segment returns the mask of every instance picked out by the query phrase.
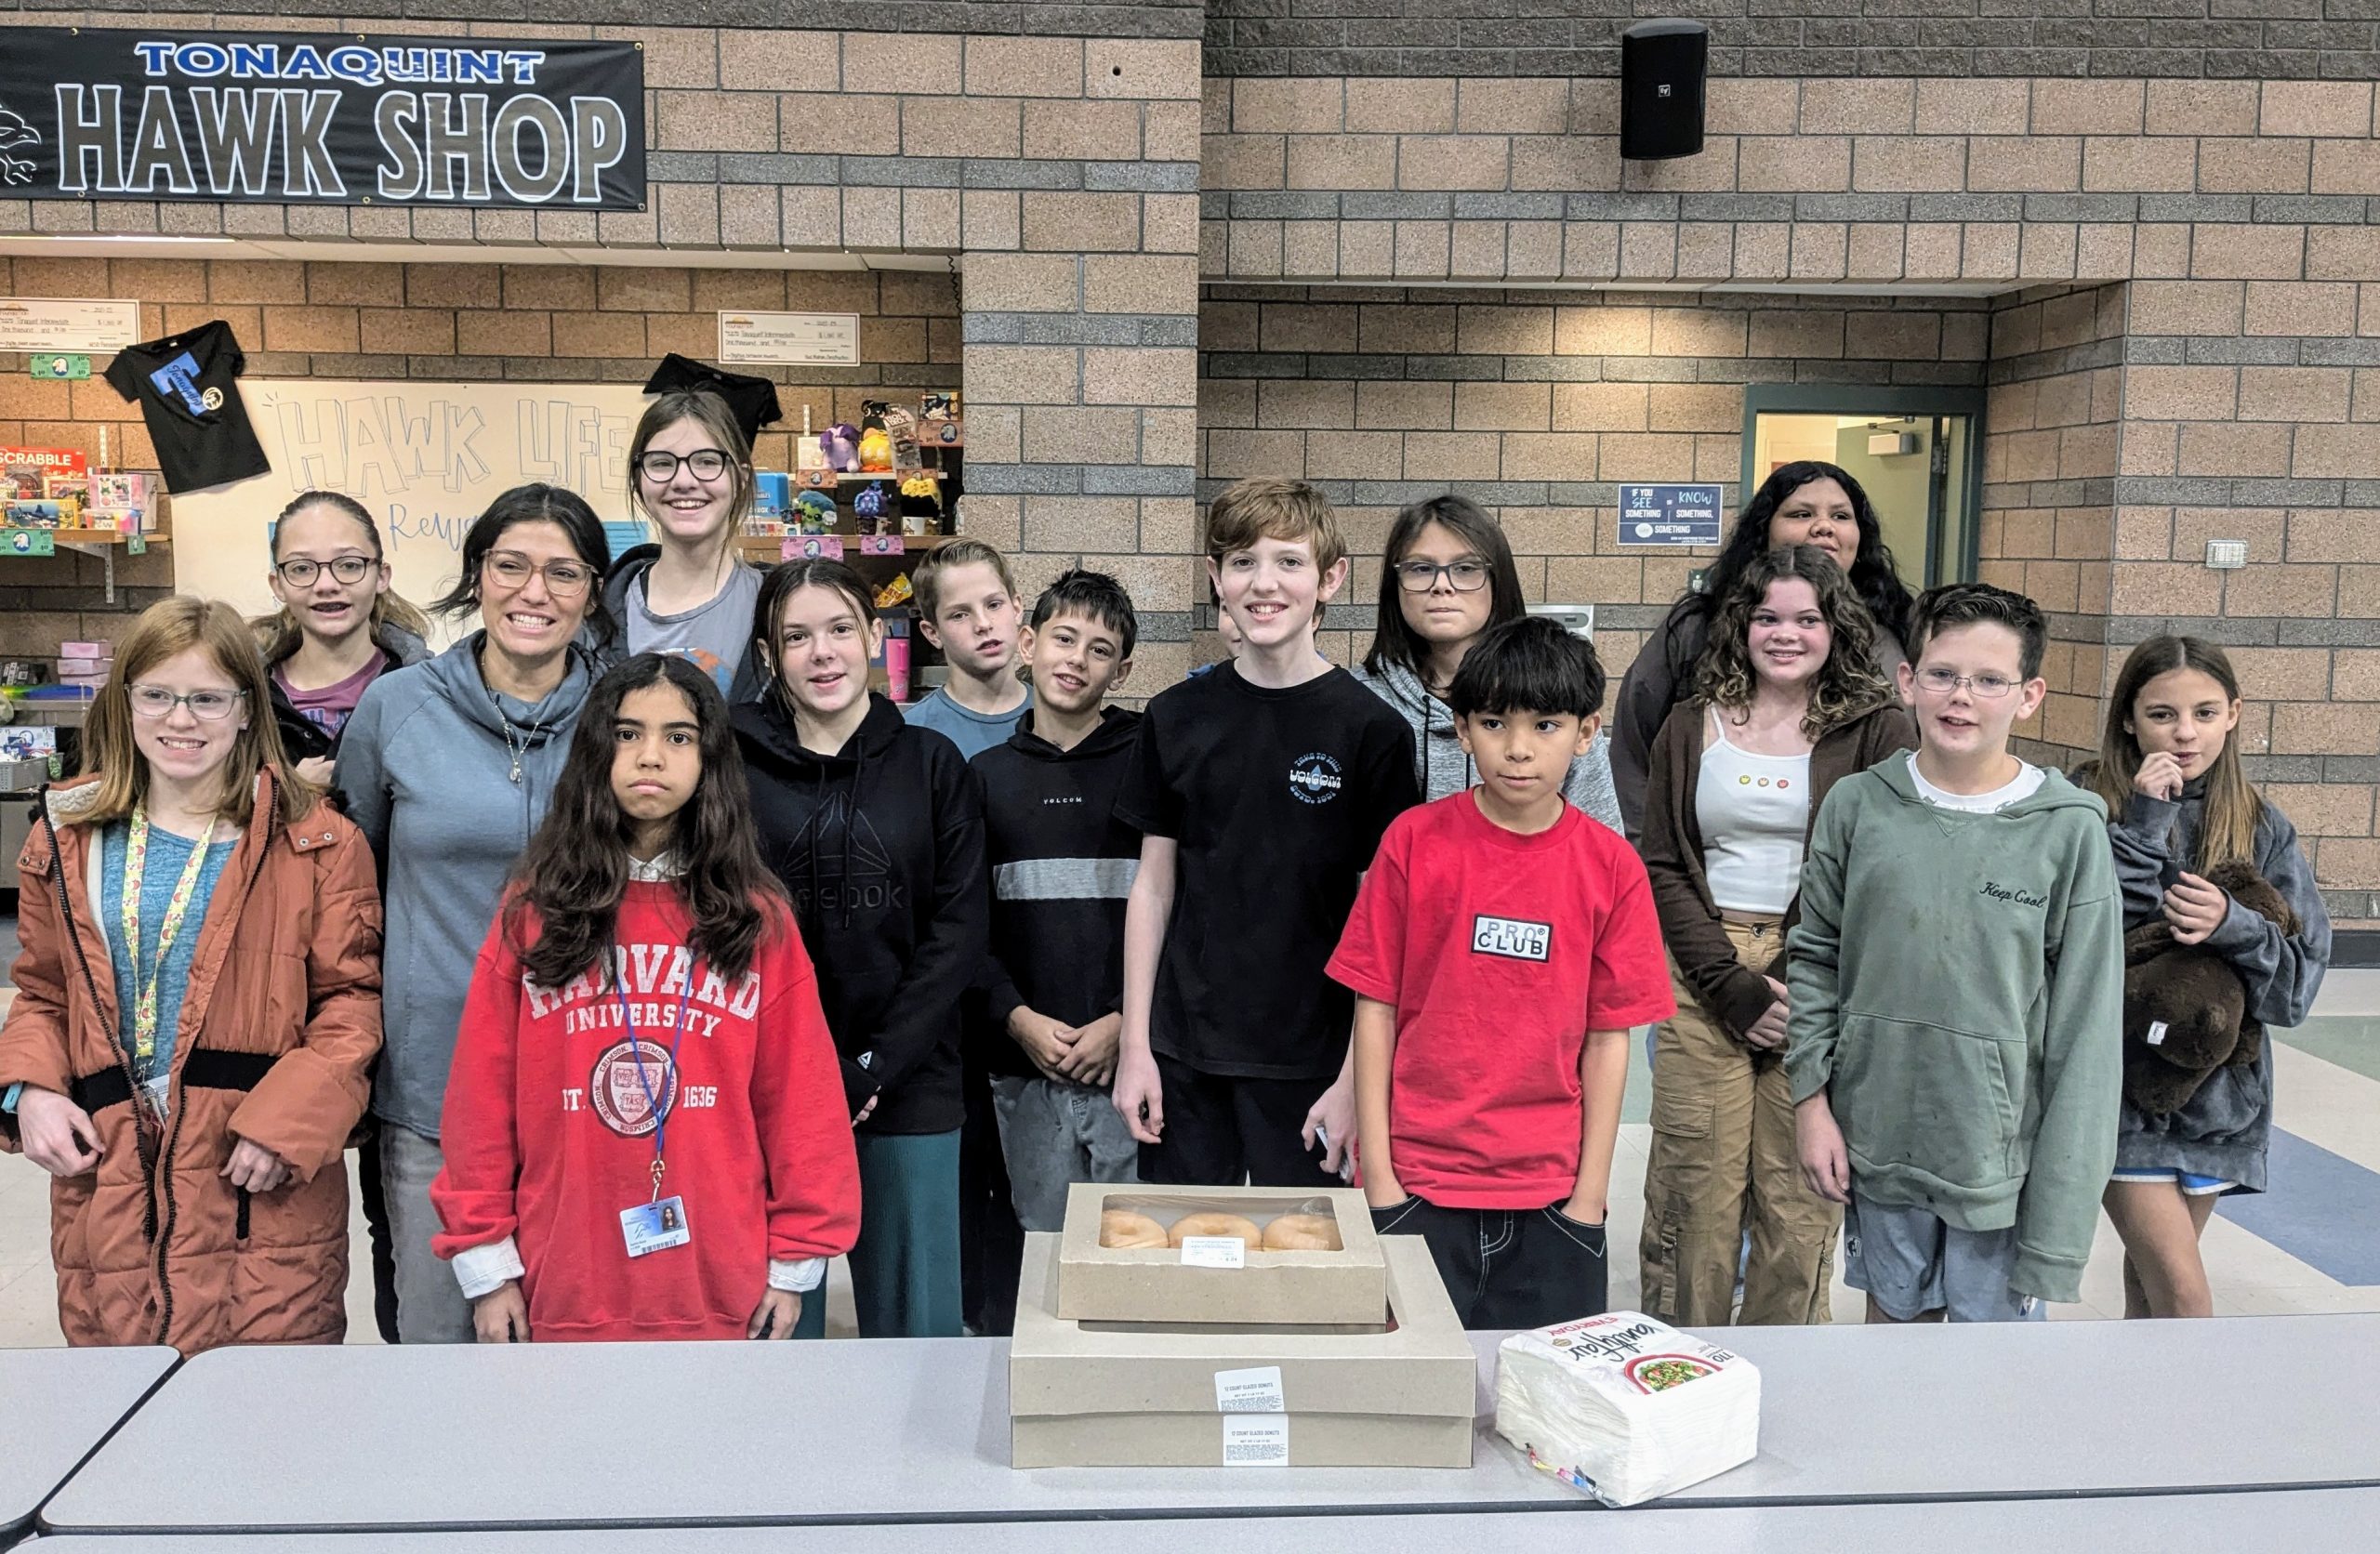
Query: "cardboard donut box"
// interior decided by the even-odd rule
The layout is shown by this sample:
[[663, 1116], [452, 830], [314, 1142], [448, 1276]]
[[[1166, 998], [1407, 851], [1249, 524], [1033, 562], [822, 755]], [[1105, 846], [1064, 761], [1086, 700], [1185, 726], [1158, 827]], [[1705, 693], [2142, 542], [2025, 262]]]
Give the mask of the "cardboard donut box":
[[[1204, 1466], [1469, 1467], [1471, 1463], [1478, 1363], [1420, 1238], [1374, 1236], [1360, 1192], [1090, 1186], [1073, 1188], [1063, 1231], [1027, 1235], [1009, 1374], [1013, 1468]], [[1185, 1265], [1182, 1251], [1099, 1247], [1099, 1214], [1110, 1207], [1145, 1214], [1168, 1226], [1184, 1214], [1223, 1210], [1263, 1222], [1282, 1212], [1326, 1212], [1340, 1225], [1341, 1252], [1247, 1252], [1243, 1267]]]

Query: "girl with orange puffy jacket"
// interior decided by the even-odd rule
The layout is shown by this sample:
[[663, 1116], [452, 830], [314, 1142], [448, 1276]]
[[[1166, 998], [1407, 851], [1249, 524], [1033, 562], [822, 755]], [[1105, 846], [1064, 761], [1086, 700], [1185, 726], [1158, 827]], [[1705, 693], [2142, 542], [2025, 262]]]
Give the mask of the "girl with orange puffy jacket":
[[0, 1146], [20, 1151], [52, 1174], [52, 1244], [61, 1324], [71, 1345], [167, 1343], [189, 1354], [227, 1343], [337, 1342], [344, 1337], [348, 1191], [341, 1153], [366, 1103], [369, 1067], [379, 1045], [381, 913], [372, 856], [358, 831], [290, 772], [273, 721], [269, 685], [249, 630], [230, 605], [176, 597], [147, 611], [124, 644], [86, 726], [86, 775], [50, 790], [21, 859], [18, 995], [0, 1032]]

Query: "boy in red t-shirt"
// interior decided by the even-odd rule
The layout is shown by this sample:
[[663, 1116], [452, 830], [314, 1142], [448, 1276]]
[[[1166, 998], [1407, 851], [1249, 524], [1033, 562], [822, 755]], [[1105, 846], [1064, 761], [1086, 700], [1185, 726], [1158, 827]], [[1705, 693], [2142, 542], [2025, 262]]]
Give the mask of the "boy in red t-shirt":
[[1627, 1066], [1628, 1031], [1675, 1012], [1667, 964], [1645, 869], [1624, 839], [1564, 801], [1563, 779], [1596, 736], [1606, 678], [1590, 645], [1550, 621], [1529, 619], [1493, 629], [1466, 655], [1448, 691], [1459, 734], [1482, 778], [1478, 787], [1406, 812], [1388, 828], [1328, 972], [1356, 994], [1355, 1057], [1362, 1176], [1377, 1231], [1422, 1235], [1467, 1327], [1527, 1329], [1603, 1312], [1606, 1289], [1606, 1203]]

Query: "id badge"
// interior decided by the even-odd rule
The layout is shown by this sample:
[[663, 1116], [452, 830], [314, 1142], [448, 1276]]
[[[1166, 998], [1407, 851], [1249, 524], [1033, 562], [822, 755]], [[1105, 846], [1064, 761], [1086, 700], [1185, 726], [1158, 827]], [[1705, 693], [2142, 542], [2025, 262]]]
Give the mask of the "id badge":
[[681, 1199], [675, 1195], [623, 1210], [620, 1216], [627, 1253], [632, 1259], [656, 1251], [690, 1245], [691, 1234]]

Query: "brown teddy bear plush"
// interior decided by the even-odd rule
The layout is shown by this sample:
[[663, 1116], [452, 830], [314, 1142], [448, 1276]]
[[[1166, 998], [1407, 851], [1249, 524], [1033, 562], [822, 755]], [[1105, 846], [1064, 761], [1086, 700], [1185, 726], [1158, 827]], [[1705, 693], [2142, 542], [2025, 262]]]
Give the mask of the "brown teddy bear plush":
[[[2214, 1070], [2227, 1064], [2250, 1068], [2262, 1057], [2263, 1026], [2247, 1013], [2245, 986], [2226, 959], [2204, 944], [2178, 945], [2162, 916], [2125, 935], [2123, 1085], [2126, 1100], [2145, 1114], [2164, 1115], [2183, 1109]], [[2280, 892], [2244, 863], [2220, 864], [2204, 876], [2245, 908], [2278, 923], [2285, 934], [2296, 933], [2299, 924]]]

